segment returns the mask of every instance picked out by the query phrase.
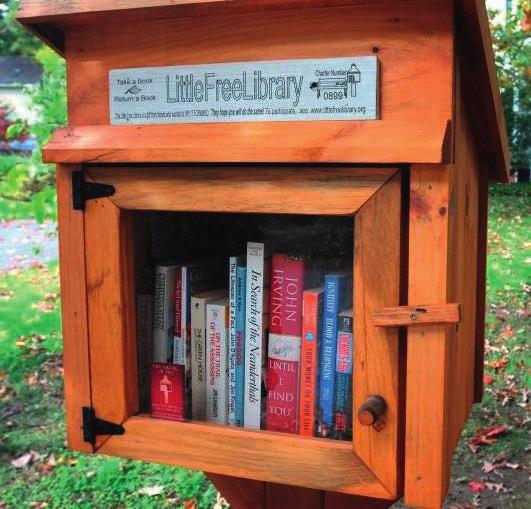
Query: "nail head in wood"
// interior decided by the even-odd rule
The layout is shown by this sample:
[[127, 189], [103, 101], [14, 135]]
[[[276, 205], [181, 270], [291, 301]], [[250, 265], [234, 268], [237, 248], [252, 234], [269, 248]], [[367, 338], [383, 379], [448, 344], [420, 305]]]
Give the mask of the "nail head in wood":
[[383, 327], [391, 327], [417, 325], [424, 324], [457, 324], [460, 320], [460, 315], [459, 304], [455, 303], [445, 304], [400, 306], [381, 308], [374, 310], [372, 314], [373, 325]]

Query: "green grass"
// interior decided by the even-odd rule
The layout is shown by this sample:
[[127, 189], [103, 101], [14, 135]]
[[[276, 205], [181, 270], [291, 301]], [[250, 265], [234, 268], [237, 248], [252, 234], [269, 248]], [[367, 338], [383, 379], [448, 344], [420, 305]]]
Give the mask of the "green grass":
[[[45, 502], [47, 507], [58, 508], [70, 507], [91, 508], [131, 507], [142, 508], [179, 507], [187, 500], [195, 500], [199, 508], [213, 507], [218, 493], [202, 473], [126, 460], [72, 453], [66, 449], [63, 406], [59, 303], [58, 292], [57, 263], [51, 263], [44, 267], [0, 275], [0, 506], [13, 508], [36, 507]], [[14, 469], [9, 462], [31, 451], [36, 455], [32, 464], [25, 469]], [[162, 494], [155, 496], [138, 494], [142, 488], [163, 486]]]
[[[199, 508], [209, 508], [214, 506], [218, 494], [202, 473], [121, 459], [72, 453], [66, 449], [63, 408], [59, 302], [58, 295], [57, 262], [44, 267], [0, 275], [0, 508], [51, 507], [111, 508], [132, 507], [137, 508], [182, 507], [185, 501], [194, 500]], [[524, 463], [529, 436], [525, 409], [520, 406], [524, 389], [529, 386], [529, 340], [531, 331], [528, 318], [530, 286], [531, 209], [530, 186], [492, 187], [489, 220], [488, 302], [486, 374], [494, 378], [487, 386], [483, 403], [475, 406], [454, 459], [454, 478], [451, 491], [460, 502], [473, 499], [466, 487], [466, 481], [481, 478], [483, 460], [502, 456], [514, 462]], [[481, 428], [506, 424], [509, 430], [494, 444], [482, 447], [476, 455], [469, 451], [467, 442]], [[504, 471], [504, 484], [514, 483], [514, 493], [503, 500], [504, 507], [523, 507], [526, 503], [518, 479], [527, 480], [527, 475], [522, 469], [512, 472]], [[14, 469], [9, 462], [31, 451], [35, 454], [32, 464], [23, 469]], [[161, 495], [150, 496], [138, 493], [141, 488], [163, 487]], [[501, 360], [504, 367], [495, 366]]]

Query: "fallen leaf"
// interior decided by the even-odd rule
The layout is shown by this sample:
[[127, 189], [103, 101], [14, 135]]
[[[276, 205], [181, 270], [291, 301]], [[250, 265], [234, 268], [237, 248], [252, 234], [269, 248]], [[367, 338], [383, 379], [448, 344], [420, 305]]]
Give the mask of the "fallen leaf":
[[477, 481], [470, 481], [468, 485], [472, 492], [477, 493], [484, 491], [487, 487], [485, 483]]
[[146, 487], [142, 488], [137, 493], [142, 494], [150, 496], [155, 496], [159, 495], [163, 492], [164, 488], [164, 486], [154, 486], [150, 487]]
[[493, 383], [495, 379], [492, 375], [485, 375], [484, 378], [484, 383], [487, 385], [489, 385]]
[[197, 506], [196, 501], [192, 499], [193, 500], [188, 500], [184, 502], [184, 509], [196, 509]]
[[506, 492], [507, 490], [505, 487], [502, 483], [493, 483], [487, 482], [485, 483], [484, 483], [487, 489], [491, 491], [495, 491], [495, 493], [500, 493], [501, 491]]
[[496, 466], [494, 464], [484, 460], [482, 468], [483, 472], [488, 473], [489, 473], [495, 470], [496, 468]]
[[503, 466], [506, 468], [512, 469], [515, 470], [520, 468], [520, 465], [518, 464], [509, 463], [505, 462]]
[[29, 452], [15, 459], [10, 462], [13, 467], [19, 469], [21, 469], [27, 466], [32, 462], [34, 458], [32, 453], [30, 452]]
[[506, 425], [501, 425], [485, 430], [479, 430], [476, 435], [471, 438], [468, 443], [470, 450], [474, 453], [476, 453], [480, 445], [489, 445], [498, 442], [496, 437], [506, 432], [508, 429]]

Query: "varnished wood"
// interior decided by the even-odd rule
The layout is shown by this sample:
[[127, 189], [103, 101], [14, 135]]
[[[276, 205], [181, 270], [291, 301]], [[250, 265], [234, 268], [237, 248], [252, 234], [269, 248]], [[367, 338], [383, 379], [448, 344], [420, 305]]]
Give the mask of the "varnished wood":
[[[449, 325], [422, 325], [408, 329], [407, 346], [405, 465], [405, 505], [430, 509], [440, 509], [448, 488], [450, 470], [450, 457], [448, 447], [448, 428], [450, 400], [449, 378], [455, 374], [450, 362], [452, 336]], [[415, 167], [411, 168], [409, 240], [409, 303], [421, 302], [437, 304], [446, 300], [448, 288], [449, 224], [449, 214], [455, 214], [454, 206], [450, 211], [451, 180], [455, 171], [454, 167]]]
[[152, 419], [145, 416], [136, 416], [128, 419], [124, 425], [126, 431], [124, 435], [111, 437], [98, 449], [100, 453], [208, 471], [212, 473], [226, 474], [238, 477], [374, 497], [391, 499], [391, 495], [353, 452], [350, 444], [331, 440], [304, 438], [292, 435], [259, 431], [200, 423], [182, 423]]
[[[129, 213], [124, 213], [106, 198], [86, 202], [85, 219], [85, 244], [87, 279], [88, 309], [92, 403], [98, 417], [116, 423], [122, 423], [130, 415], [138, 411], [138, 396], [136, 370], [135, 303], [131, 218]], [[107, 438], [99, 437], [97, 447]]]
[[232, 509], [264, 509], [266, 501], [266, 483], [248, 479], [243, 479], [231, 476], [208, 473], [207, 475], [211, 482], [215, 485], [218, 490], [229, 503]]
[[393, 501], [355, 496], [349, 496], [338, 493], [327, 492], [324, 494], [323, 509], [386, 509], [392, 505]]
[[[167, 18], [136, 23], [102, 24], [67, 29], [67, 64], [69, 95], [69, 120], [72, 130], [58, 132], [45, 151], [45, 157], [50, 161], [79, 159], [85, 162], [197, 162], [356, 162], [360, 163], [439, 162], [446, 160], [445, 139], [452, 111], [452, 15], [448, 12], [446, 0], [417, 0], [323, 8], [276, 10], [227, 16], [206, 16], [199, 24], [195, 18]], [[380, 101], [381, 113], [379, 121], [279, 122], [195, 124], [159, 126], [109, 126], [108, 71], [114, 68], [298, 58], [324, 58], [332, 56], [371, 55], [376, 47], [381, 69]], [[416, 63], [420, 60], [425, 62], [421, 69]], [[415, 85], [411, 87], [411, 76], [415, 76]]]
[[458, 65], [456, 75], [455, 127], [456, 131], [455, 164], [456, 169], [451, 182], [453, 213], [450, 214], [448, 255], [449, 271], [447, 301], [461, 303], [462, 319], [458, 327], [454, 330], [449, 343], [452, 369], [449, 385], [451, 403], [448, 418], [449, 435], [448, 440], [449, 455], [454, 451], [474, 400], [474, 389], [476, 346], [478, 267], [478, 234], [479, 194], [480, 180], [484, 175], [481, 170], [479, 155], [479, 145], [476, 140], [473, 126], [475, 121], [466, 97], [465, 85], [462, 78], [467, 71], [462, 65]]
[[492, 179], [503, 182], [508, 182], [510, 165], [509, 158], [509, 147], [503, 110], [496, 70], [488, 17], [484, 0], [462, 0], [456, 3], [457, 24], [456, 35], [460, 41], [458, 45], [462, 61], [462, 82], [467, 102], [473, 114], [474, 121], [472, 125], [476, 138], [476, 144], [485, 159], [490, 161], [490, 174]]
[[478, 222], [477, 267], [476, 310], [475, 349], [474, 384], [474, 403], [482, 402], [484, 386], [484, 366], [485, 344], [486, 299], [487, 240], [488, 230], [488, 179], [483, 175], [479, 179]]
[[372, 314], [377, 307], [400, 305], [400, 273], [401, 257], [400, 246], [401, 224], [401, 177], [398, 173], [355, 215], [354, 292], [354, 365], [353, 372], [357, 374], [353, 386], [353, 408], [358, 408], [368, 396], [378, 394], [387, 401], [386, 426], [381, 432], [361, 425], [355, 418], [353, 424], [354, 450], [394, 497], [400, 493], [398, 469], [401, 458], [398, 431], [403, 410], [398, 408], [399, 392], [399, 357], [398, 330], [373, 326]]
[[413, 326], [427, 324], [455, 324], [460, 321], [459, 304], [454, 303], [442, 304], [420, 305], [399, 306], [376, 309], [372, 315], [373, 324], [377, 326], [387, 327], [406, 326]]
[[118, 207], [128, 209], [177, 211], [246, 212], [303, 214], [353, 214], [398, 171], [393, 168], [337, 168], [248, 167], [176, 167], [163, 169], [151, 167], [143, 168], [90, 168], [87, 176], [94, 181], [113, 185], [117, 191], [110, 199]]
[[290, 486], [283, 484], [266, 483], [266, 509], [277, 509], [283, 507], [294, 509], [322, 509], [323, 498], [324, 494], [319, 490]]
[[[65, 53], [65, 32], [70, 24], [80, 27], [84, 25], [100, 25], [118, 18], [122, 24], [133, 24], [139, 21], [193, 17], [202, 21], [198, 25], [204, 26], [202, 16], [215, 17], [224, 16], [236, 18], [242, 14], [295, 9], [319, 8], [323, 6], [336, 7], [351, 4], [369, 4], [373, 7], [386, 1], [350, 0], [243, 0], [237, 1], [211, 0], [161, 0], [154, 2], [143, 0], [86, 1], [82, 0], [52, 4], [45, 0], [22, 0], [17, 19], [60, 52]], [[467, 82], [469, 90], [469, 99], [479, 120], [475, 126], [482, 150], [494, 160], [492, 176], [506, 182], [508, 173], [508, 146], [503, 117], [503, 113], [495, 70], [486, 10], [483, 0], [457, 0], [457, 26], [458, 45], [463, 48], [467, 61]], [[446, 10], [450, 12], [452, 3], [448, 0], [445, 4]], [[397, 20], [396, 13], [389, 12], [390, 19]], [[418, 55], [417, 61], [428, 61]], [[394, 4], [406, 4], [410, 2], [401, 1]], [[427, 30], [431, 38], [435, 32]]]
[[91, 406], [89, 350], [84, 239], [84, 221], [83, 212], [72, 210], [71, 173], [76, 167], [58, 165], [56, 173], [56, 178], [58, 209], [59, 251], [63, 348], [63, 359], [65, 374], [65, 405], [67, 428], [67, 438], [69, 449], [85, 452], [92, 452], [92, 445], [83, 441], [82, 430], [82, 406]]

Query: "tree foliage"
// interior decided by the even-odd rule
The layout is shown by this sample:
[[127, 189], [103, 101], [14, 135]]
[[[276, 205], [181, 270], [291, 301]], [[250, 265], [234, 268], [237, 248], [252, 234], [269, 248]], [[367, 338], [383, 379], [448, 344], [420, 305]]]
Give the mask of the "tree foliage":
[[17, 138], [22, 132], [27, 132], [36, 138], [39, 146], [29, 157], [19, 156], [10, 160], [17, 162], [8, 166], [0, 165], [0, 193], [4, 198], [27, 201], [32, 204], [33, 215], [39, 220], [55, 216], [54, 166], [43, 163], [40, 147], [44, 145], [59, 126], [66, 124], [67, 119], [66, 98], [66, 78], [65, 63], [62, 58], [31, 35], [14, 20], [17, 5], [16, 1], [11, 0], [0, 5], [4, 7], [0, 21], [0, 32], [7, 36], [0, 38], [0, 54], [20, 54], [32, 57], [42, 66], [43, 74], [38, 84], [25, 86], [25, 92], [29, 97], [30, 109], [34, 112], [36, 120], [29, 125], [22, 121], [16, 121], [7, 130], [7, 137]]
[[529, 169], [531, 157], [530, 121], [531, 83], [531, 45], [529, 19], [529, 2], [525, 0], [518, 0], [517, 5], [512, 11], [508, 11], [504, 19], [500, 17], [498, 12], [490, 11], [492, 37], [496, 64], [510, 145], [512, 170]]
[[42, 45], [39, 40], [22, 27], [15, 19], [18, 2], [18, 0], [9, 0], [0, 3], [0, 55], [23, 55], [32, 57], [35, 53]]

